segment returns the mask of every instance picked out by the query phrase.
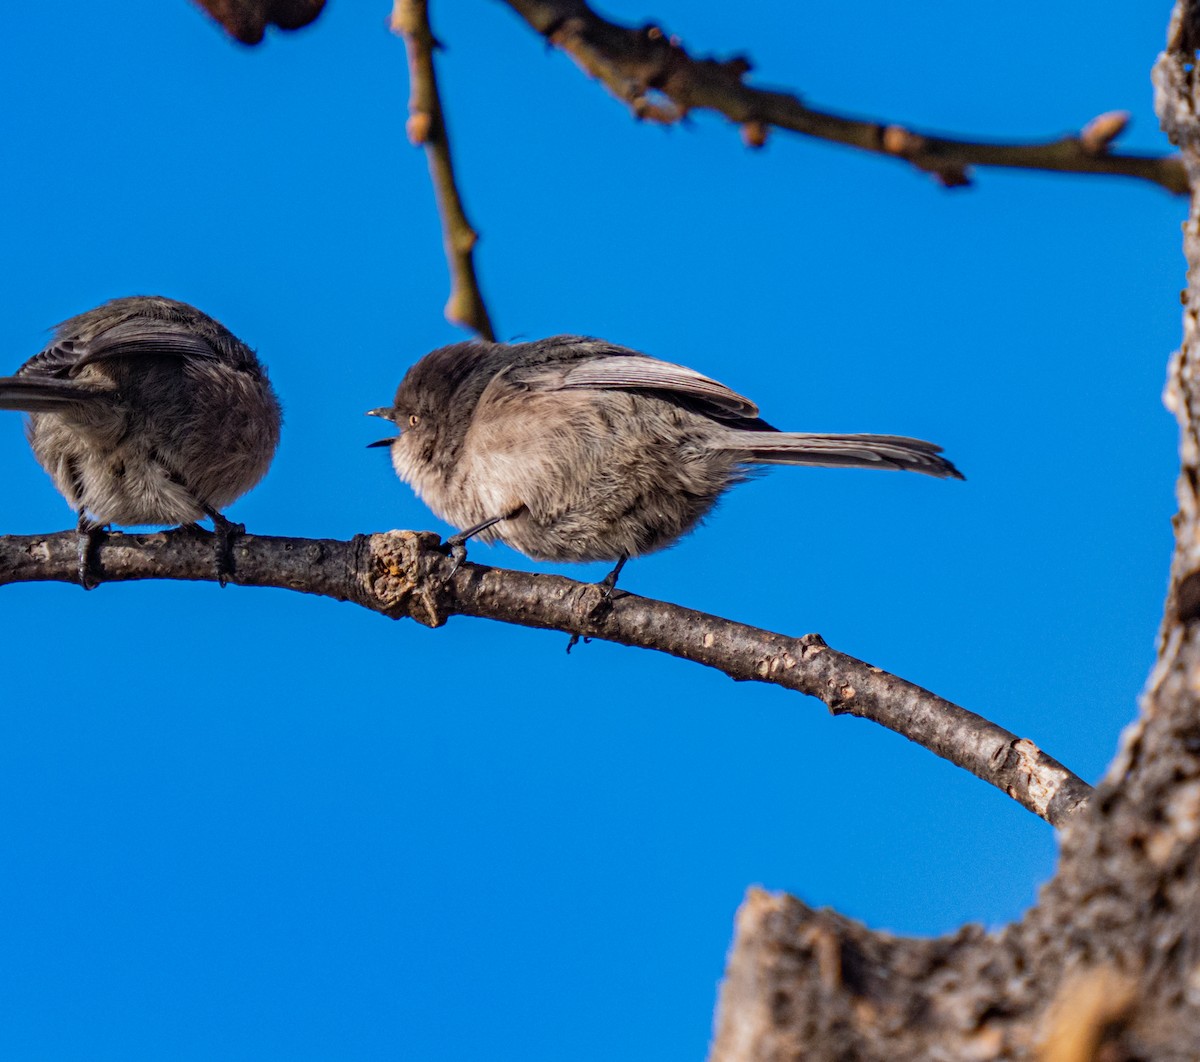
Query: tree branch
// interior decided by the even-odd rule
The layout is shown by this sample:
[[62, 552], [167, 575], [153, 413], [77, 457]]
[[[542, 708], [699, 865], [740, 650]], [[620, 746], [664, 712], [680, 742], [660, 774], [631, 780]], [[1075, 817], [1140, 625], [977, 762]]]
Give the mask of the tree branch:
[[[474, 616], [655, 650], [718, 669], [736, 680], [769, 682], [821, 699], [835, 715], [855, 715], [885, 726], [987, 781], [1050, 823], [1060, 826], [1086, 802], [1091, 787], [1031, 743], [924, 689], [829, 647], [816, 633], [794, 638], [618, 590], [607, 600], [598, 585], [465, 563], [451, 576], [451, 562], [433, 533], [397, 531], [345, 541], [246, 536], [235, 539], [233, 583], [248, 586], [273, 586], [349, 601], [393, 618], [408, 617], [434, 628], [453, 615]], [[109, 534], [96, 551], [97, 574], [104, 582], [156, 578], [215, 580], [211, 534], [183, 529], [146, 535]], [[32, 581], [77, 582], [77, 539], [74, 531], [47, 535], [0, 537], [0, 584]]]
[[436, 79], [432, 53], [437, 45], [429, 23], [427, 0], [395, 0], [391, 20], [391, 29], [405, 40], [410, 76], [410, 97], [407, 133], [411, 143], [425, 148], [443, 231], [443, 240], [451, 278], [451, 291], [444, 312], [450, 322], [473, 330], [485, 339], [494, 341], [495, 336], [474, 268], [473, 253], [479, 236], [468, 220], [454, 175], [450, 144]]
[[637, 117], [665, 124], [681, 121], [692, 109], [715, 110], [741, 126], [747, 144], [761, 147], [771, 126], [907, 161], [950, 187], [970, 184], [970, 167], [977, 165], [1087, 174], [1128, 176], [1153, 182], [1178, 195], [1188, 191], [1188, 179], [1180, 158], [1110, 153], [1111, 144], [1127, 125], [1128, 115], [1116, 111], [1094, 118], [1080, 133], [1041, 143], [1009, 144], [952, 139], [914, 131], [900, 124], [851, 118], [809, 108], [794, 94], [748, 87], [742, 80], [752, 66], [743, 56], [724, 61], [692, 58], [677, 39], [653, 24], [637, 29], [610, 22], [593, 11], [584, 0], [503, 0], [548, 42], [566, 52], [587, 73], [602, 82], [614, 96], [628, 104]]

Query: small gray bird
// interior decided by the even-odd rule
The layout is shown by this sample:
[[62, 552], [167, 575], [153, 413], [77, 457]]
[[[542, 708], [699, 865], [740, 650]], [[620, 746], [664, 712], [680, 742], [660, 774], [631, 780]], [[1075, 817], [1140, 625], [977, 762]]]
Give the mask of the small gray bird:
[[566, 335], [512, 345], [474, 341], [447, 346], [429, 353], [406, 373], [392, 405], [369, 413], [394, 422], [400, 434], [369, 445], [390, 447], [394, 470], [440, 518], [463, 530], [447, 541], [460, 562], [466, 539], [500, 540], [532, 558], [559, 561], [609, 560], [617, 565], [603, 582], [610, 590], [628, 558], [666, 547], [691, 530], [711, 509], [721, 494], [763, 463], [912, 470], [939, 477], [963, 478], [934, 444], [906, 437], [867, 434], [829, 435], [780, 432], [761, 419], [755, 403], [693, 370], [592, 338]]
[[59, 324], [48, 347], [22, 365], [15, 376], [0, 378], [0, 408], [28, 412], [27, 436], [36, 458], [79, 517], [79, 580], [86, 588], [94, 585], [89, 571], [95, 532], [104, 525], [193, 524], [209, 516], [216, 532], [218, 574], [223, 585], [231, 567], [230, 540], [243, 529], [225, 519], [220, 511], [255, 485], [265, 475], [278, 443], [282, 419], [279, 401], [256, 354], [214, 319], [185, 303], [161, 297], [137, 296], [113, 300]]

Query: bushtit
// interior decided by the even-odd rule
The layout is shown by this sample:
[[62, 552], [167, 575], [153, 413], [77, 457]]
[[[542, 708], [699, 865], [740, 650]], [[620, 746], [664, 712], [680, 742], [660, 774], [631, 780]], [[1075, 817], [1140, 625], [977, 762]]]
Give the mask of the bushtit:
[[139, 296], [115, 299], [57, 325], [51, 345], [22, 365], [15, 376], [0, 378], [0, 408], [29, 412], [27, 435], [34, 455], [79, 517], [79, 582], [90, 588], [90, 555], [95, 531], [105, 525], [192, 524], [209, 516], [216, 532], [218, 574], [223, 585], [231, 566], [230, 539], [240, 529], [219, 512], [256, 484], [267, 471], [280, 437], [281, 405], [255, 353], [215, 320], [185, 303], [161, 297]]
[[611, 589], [626, 559], [666, 547], [693, 528], [729, 487], [745, 479], [754, 464], [784, 464], [914, 470], [938, 477], [963, 478], [934, 444], [910, 438], [881, 435], [824, 435], [780, 432], [759, 418], [756, 404], [696, 371], [595, 339], [568, 335], [520, 344], [465, 342], [434, 350], [408, 370], [391, 407], [369, 411], [394, 423], [400, 434], [370, 445], [389, 446], [395, 471], [437, 515], [463, 531], [447, 541], [460, 561], [466, 539], [500, 540], [535, 560], [617, 562], [604, 583]]

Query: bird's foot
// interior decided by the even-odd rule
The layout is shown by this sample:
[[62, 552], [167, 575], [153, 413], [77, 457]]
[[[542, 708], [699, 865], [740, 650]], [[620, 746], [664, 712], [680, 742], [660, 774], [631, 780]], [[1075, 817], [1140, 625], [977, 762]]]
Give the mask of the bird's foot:
[[[628, 555], [622, 555], [614, 567], [604, 578], [594, 585], [599, 592], [586, 615], [587, 620], [597, 622], [603, 619], [612, 608], [612, 597], [621, 571], [629, 559]], [[591, 638], [576, 633], [571, 635], [566, 648], [568, 655], [582, 641], [585, 645]], [[583, 601], [589, 596], [590, 588], [585, 584], [583, 591]]]
[[465, 561], [467, 556], [465, 543], [471, 538], [485, 531], [504, 520], [511, 519], [521, 514], [524, 510], [524, 506], [520, 506], [508, 513], [491, 517], [446, 539], [442, 545], [454, 562], [449, 573], [446, 577], [445, 582], [449, 581]]
[[98, 587], [103, 580], [93, 574], [98, 567], [97, 549], [105, 534], [105, 527], [93, 525], [81, 516], [77, 526], [77, 572], [80, 585], [86, 592]]
[[601, 587], [602, 597], [603, 601], [609, 601], [614, 591], [620, 574], [623, 568], [629, 559], [629, 554], [623, 554], [618, 560], [614, 567], [597, 585]]
[[467, 558], [466, 535], [456, 534], [445, 540], [443, 544], [443, 548], [453, 562], [444, 582], [449, 582]]
[[224, 588], [235, 573], [233, 545], [234, 538], [245, 534], [245, 526], [229, 520], [214, 509], [206, 513], [213, 523], [214, 543], [215, 547], [214, 558], [219, 585]]

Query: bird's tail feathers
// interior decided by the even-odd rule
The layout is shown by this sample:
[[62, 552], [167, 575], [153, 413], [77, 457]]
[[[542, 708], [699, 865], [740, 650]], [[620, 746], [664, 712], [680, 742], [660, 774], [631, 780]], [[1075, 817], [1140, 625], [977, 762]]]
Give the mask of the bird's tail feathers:
[[899, 436], [863, 434], [817, 434], [745, 431], [731, 431], [726, 436], [721, 448], [745, 453], [749, 463], [911, 470], [942, 478], [964, 478], [951, 462], [940, 456], [941, 447], [927, 441]]
[[106, 393], [91, 386], [66, 380], [21, 376], [9, 377], [0, 377], [0, 410], [16, 410], [28, 412], [51, 412], [58, 411], [87, 402]]

